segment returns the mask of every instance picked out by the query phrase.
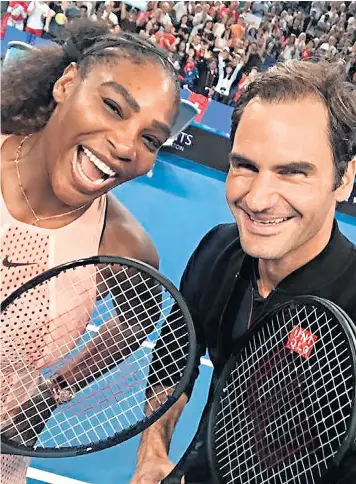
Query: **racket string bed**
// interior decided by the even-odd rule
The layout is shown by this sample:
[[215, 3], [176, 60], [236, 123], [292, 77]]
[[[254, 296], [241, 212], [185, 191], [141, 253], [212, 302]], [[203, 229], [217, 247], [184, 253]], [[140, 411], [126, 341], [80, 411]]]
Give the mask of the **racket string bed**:
[[[147, 356], [144, 355], [135, 359], [135, 362], [139, 364], [137, 371], [139, 374], [140, 372], [144, 378], [146, 371], [151, 367], [150, 361], [147, 361]], [[174, 364], [176, 367], [176, 374], [180, 373], [181, 369], [179, 365], [180, 361], [184, 362], [185, 358], [184, 353], [174, 360]], [[14, 373], [18, 374], [19, 370], [15, 365], [8, 364], [5, 368], [7, 372], [13, 375]], [[20, 397], [27, 399], [31, 396], [26, 385], [21, 385], [24, 392]], [[142, 347], [153, 349], [154, 345], [147, 343], [143, 343]], [[175, 380], [175, 375], [169, 374], [169, 378], [173, 386]], [[174, 344], [180, 344], [180, 340], [184, 337], [180, 336], [179, 338], [175, 337]], [[65, 352], [69, 351], [68, 346], [64, 346], [60, 349]], [[76, 382], [80, 384], [85, 384], [85, 379], [79, 380]], [[101, 385], [100, 391], [99, 389], [97, 393], [98, 394], [106, 388]], [[180, 348], [184, 349], [187, 343], [183, 343]], [[32, 383], [36, 384], [38, 382], [36, 380], [32, 380]], [[16, 406], [8, 409], [10, 411], [16, 408]], [[109, 352], [114, 347], [108, 347]], [[177, 328], [179, 329], [183, 329], [183, 325]], [[83, 397], [82, 402], [85, 401], [85, 397]], [[179, 320], [171, 320], [175, 322]], [[109, 370], [109, 366], [105, 369]], [[82, 348], [86, 345], [81, 345]], [[16, 362], [20, 361], [17, 358]], [[169, 350], [169, 343], [167, 347]], [[119, 372], [120, 369], [116, 370]], [[91, 394], [94, 396], [94, 393]], [[155, 388], [153, 391], [155, 392]]]
[[[301, 304], [292, 309], [286, 308], [259, 329], [237, 356], [223, 389], [214, 422], [214, 442], [213, 447], [214, 459], [222, 482], [227, 484], [294, 483], [308, 484], [318, 482], [337, 453], [347, 435], [354, 403], [354, 376], [353, 359], [345, 335], [338, 324], [321, 309], [316, 307], [305, 307]], [[285, 343], [295, 327], [308, 331], [308, 335], [318, 335], [310, 354], [306, 357], [291, 350]]]
[[[154, 414], [168, 408], [183, 390], [178, 388], [185, 373], [187, 385], [194, 357], [194, 328], [188, 311], [183, 300], [174, 286], [155, 270], [136, 261], [118, 258], [98, 257], [68, 265], [47, 275], [7, 301], [1, 313], [1, 382], [6, 383], [7, 393], [2, 391], [1, 434], [21, 446], [38, 451], [80, 448], [80, 452], [91, 451], [110, 442], [125, 440], [148, 425], [147, 408]], [[79, 364], [71, 369], [75, 396], [67, 402], [54, 403], [53, 394], [46, 386], [52, 377], [65, 370], [74, 360]], [[89, 347], [96, 358], [78, 359]], [[151, 366], [154, 354], [157, 366]], [[165, 358], [168, 354], [171, 358], [167, 366]], [[43, 301], [47, 301], [47, 307], [43, 310]], [[160, 352], [154, 351], [159, 342]], [[32, 342], [29, 347], [29, 336]]]

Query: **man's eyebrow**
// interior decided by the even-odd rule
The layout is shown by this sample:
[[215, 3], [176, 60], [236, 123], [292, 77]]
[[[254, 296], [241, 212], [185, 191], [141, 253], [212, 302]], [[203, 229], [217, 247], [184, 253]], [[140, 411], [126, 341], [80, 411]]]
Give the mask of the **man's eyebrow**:
[[140, 107], [138, 103], [134, 97], [132, 95], [125, 87], [118, 83], [114, 81], [106, 81], [108, 82], [104, 82], [100, 85], [103, 87], [109, 87], [122, 96], [129, 105], [134, 112], [138, 112], [140, 111]]
[[[302, 171], [308, 173], [315, 173], [316, 169], [315, 165], [309, 162], [305, 161], [293, 161], [285, 163], [279, 163], [273, 166], [273, 170], [277, 171], [278, 170], [284, 170], [286, 169], [294, 171]], [[250, 165], [257, 169], [259, 168], [258, 164], [254, 161], [245, 156], [241, 155], [237, 153], [229, 153], [229, 159], [230, 163], [235, 164]]]
[[256, 168], [258, 168], [258, 165], [252, 160], [247, 157], [244, 156], [237, 153], [235, 153], [231, 152], [229, 155], [229, 162], [233, 164], [246, 164], [254, 166]]
[[294, 171], [301, 171], [311, 174], [309, 173], [313, 173], [316, 171], [316, 167], [312, 163], [304, 161], [294, 161], [284, 164], [279, 164], [274, 167], [277, 170], [282, 170], [287, 168], [288, 169]]

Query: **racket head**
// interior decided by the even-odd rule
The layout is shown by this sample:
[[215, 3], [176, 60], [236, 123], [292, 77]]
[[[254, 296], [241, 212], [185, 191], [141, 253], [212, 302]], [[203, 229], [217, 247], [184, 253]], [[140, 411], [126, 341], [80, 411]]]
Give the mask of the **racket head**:
[[[130, 258], [106, 256], [96, 256], [60, 265], [41, 274], [30, 280], [7, 297], [1, 305], [1, 321], [2, 325], [1, 344], [8, 371], [26, 372], [29, 365], [32, 372], [35, 361], [36, 379], [39, 366], [42, 375], [50, 376], [95, 338], [107, 318], [127, 323], [138, 322], [139, 331], [133, 334], [135, 338], [123, 337], [119, 362], [92, 381], [89, 372], [85, 377], [89, 382], [88, 386], [83, 382], [80, 389], [71, 401], [54, 408], [48, 403], [51, 397], [46, 394], [44, 406], [35, 399], [36, 391], [44, 385], [43, 377], [40, 384], [30, 375], [26, 375], [30, 381], [31, 391], [26, 390], [31, 414], [40, 407], [40, 416], [35, 423], [41, 429], [37, 435], [32, 421], [32, 440], [25, 443], [21, 437], [21, 424], [1, 426], [1, 438], [2, 452], [37, 457], [67, 457], [91, 453], [119, 444], [143, 431], [164, 414], [179, 398], [189, 383], [195, 364], [196, 340], [194, 326], [185, 301], [173, 283], [151, 266]], [[176, 344], [172, 350], [177, 360], [175, 374], [171, 374], [172, 367], [168, 368], [163, 381], [173, 383], [163, 394], [156, 395], [148, 380], [153, 349], [161, 337], [163, 327], [166, 332], [164, 338], [169, 337], [168, 346], [174, 340]], [[79, 311], [80, 320], [86, 319], [84, 328], [79, 332], [69, 317], [74, 300], [74, 317], [78, 318], [78, 306], [88, 298], [87, 292], [91, 295], [83, 311]], [[42, 354], [50, 345], [54, 346], [49, 354], [31, 355], [34, 343], [26, 353], [29, 332], [35, 335], [36, 342], [40, 341]], [[46, 340], [47, 322], [55, 323], [58, 318], [64, 331], [60, 331], [60, 343], [54, 338]], [[148, 417], [143, 413], [148, 398], [153, 395], [162, 402]], [[43, 298], [49, 298], [50, 293], [62, 309], [50, 307], [47, 314], [43, 315]], [[26, 337], [20, 334], [28, 322], [29, 312], [26, 308], [29, 302], [33, 305], [30, 317], [33, 328], [27, 325]], [[73, 301], [68, 299], [67, 286], [73, 282], [74, 277], [76, 285]], [[100, 397], [103, 409], [97, 413], [92, 409]], [[74, 435], [80, 427], [83, 434], [80, 439]], [[10, 339], [8, 328], [17, 328]], [[51, 311], [56, 314], [56, 319], [51, 318]], [[16, 402], [23, 404], [23, 397]], [[39, 326], [36, 321], [43, 317]], [[86, 441], [79, 442], [84, 435]], [[100, 282], [96, 279], [99, 271]], [[53, 335], [57, 329], [54, 324]]]
[[[345, 312], [329, 301], [313, 296], [301, 296], [275, 308], [261, 319], [242, 339], [224, 368], [215, 391], [209, 415], [207, 435], [207, 451], [210, 468], [216, 482], [223, 484], [310, 484], [321, 484], [334, 475], [343, 459], [353, 447], [356, 434], [356, 333], [354, 324]], [[303, 356], [290, 349], [292, 345], [303, 352], [303, 345], [298, 346], [298, 337], [307, 342], [308, 348]], [[293, 333], [295, 326], [305, 331]]]

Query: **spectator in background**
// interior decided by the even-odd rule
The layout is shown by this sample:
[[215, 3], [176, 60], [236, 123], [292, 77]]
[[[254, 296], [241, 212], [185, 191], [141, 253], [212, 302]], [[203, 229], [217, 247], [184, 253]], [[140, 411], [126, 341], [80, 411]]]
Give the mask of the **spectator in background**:
[[298, 37], [301, 32], [303, 27], [303, 24], [302, 19], [296, 18], [295, 18], [291, 27], [290, 29], [289, 27], [289, 34], [293, 34]]
[[183, 15], [179, 24], [178, 25], [178, 29], [177, 34], [181, 40], [183, 40], [188, 41], [191, 29], [190, 28], [188, 24], [188, 21], [189, 19], [187, 15]]
[[255, 26], [251, 26], [247, 31], [246, 37], [249, 42], [257, 43], [257, 30]]
[[231, 2], [227, 15], [232, 19], [232, 24], [236, 24], [240, 15], [239, 6], [239, 2]]
[[333, 36], [331, 34], [328, 40], [329, 52], [330, 59], [334, 58], [336, 55], [338, 51], [336, 47], [336, 38]]
[[154, 8], [151, 14], [151, 19], [153, 22], [158, 24], [161, 25], [162, 10], [159, 8]]
[[213, 33], [215, 38], [222, 37], [224, 33], [226, 28], [226, 24], [228, 19], [228, 16], [227, 15], [223, 15], [223, 16], [219, 18], [217, 22], [214, 24], [213, 29]]
[[45, 1], [31, 1], [28, 7], [28, 12], [27, 10], [28, 15], [27, 22], [25, 30], [29, 33], [38, 36], [42, 36], [45, 20], [49, 12], [49, 7]]
[[188, 15], [184, 14], [185, 15], [182, 15], [178, 24], [178, 29], [182, 28], [187, 29], [190, 33], [191, 29], [191, 28], [189, 24], [189, 19]]
[[140, 31], [139, 34], [143, 39], [147, 40], [151, 38], [151, 36], [155, 35], [156, 31], [157, 33], [158, 28], [157, 24], [155, 24], [150, 20], [147, 21], [147, 22]]
[[102, 20], [102, 17], [105, 11], [105, 3], [103, 2], [96, 2], [96, 4], [94, 8], [94, 11], [90, 17], [91, 20], [94, 21]]
[[[278, 2], [190, 1], [147, 1], [146, 9], [141, 11], [124, 2], [114, 1], [88, 2], [1, 2], [7, 4], [12, 14], [2, 15], [2, 33], [8, 22], [20, 29], [24, 27], [31, 33], [40, 35], [43, 25], [39, 11], [49, 6], [49, 13], [45, 15], [44, 36], [54, 40], [68, 22], [75, 22], [76, 18], [89, 16], [93, 21], [105, 21], [113, 32], [119, 34], [121, 30], [135, 33], [166, 50], [180, 75], [182, 83], [198, 93], [208, 97], [215, 93], [215, 98], [225, 100], [212, 89], [218, 85], [217, 66], [220, 52], [225, 69], [229, 65], [228, 80], [239, 62], [243, 64], [230, 88], [229, 104], [241, 87], [245, 86], [252, 71], [266, 69], [278, 62], [292, 59], [317, 61], [324, 59], [329, 61], [338, 60], [346, 64], [350, 79], [354, 79], [356, 39], [356, 2]], [[254, 23], [249, 22], [251, 12], [254, 16]], [[17, 7], [21, 12], [17, 20]]]
[[183, 87], [185, 87], [191, 90], [195, 87], [194, 86], [195, 82], [198, 77], [198, 72], [194, 58], [193, 58], [189, 55], [188, 59], [185, 64], [183, 70], [183, 75], [179, 76]]
[[154, 2], [147, 2], [147, 4], [146, 11], [139, 11], [137, 15], [136, 21], [136, 25], [139, 31], [144, 25], [145, 25], [150, 18], [154, 7]]
[[214, 95], [214, 89], [218, 82], [219, 76], [216, 59], [212, 56], [211, 51], [208, 50], [203, 57], [201, 57], [197, 63], [198, 74], [199, 76], [196, 82], [195, 91], [197, 93], [210, 98]]
[[230, 28], [226, 28], [224, 32], [221, 37], [216, 37], [215, 40], [215, 50], [219, 52], [219, 51], [223, 51], [226, 47], [229, 50], [230, 41], [231, 37], [231, 32]]
[[262, 2], [252, 2], [252, 6], [251, 4], [252, 9], [252, 13], [256, 15], [257, 16], [264, 17], [268, 12], [268, 2], [260, 1]]
[[164, 31], [159, 31], [155, 34], [157, 41], [157, 45], [163, 49], [168, 51], [172, 51], [172, 47], [175, 45], [176, 41], [177, 40], [175, 35], [174, 34], [175, 30], [172, 24], [166, 24], [164, 27]]
[[255, 67], [253, 67], [247, 76], [246, 72], [243, 74], [241, 79], [238, 85], [238, 88], [233, 100], [233, 105], [237, 105], [238, 102], [241, 96], [245, 91], [250, 83], [255, 79], [258, 74], [258, 69]]
[[81, 14], [80, 7], [82, 4], [82, 2], [78, 1], [74, 2], [70, 2], [71, 4], [67, 10], [66, 13], [67, 18], [69, 22], [70, 22], [76, 19], [81, 18]]
[[199, 30], [203, 28], [205, 23], [208, 21], [212, 21], [212, 17], [208, 14], [210, 8], [209, 4], [204, 2], [204, 5], [196, 4], [195, 9], [195, 13], [194, 17], [192, 21], [193, 27], [191, 33], [191, 37], [193, 37]]
[[199, 58], [200, 56], [200, 51], [202, 46], [201, 43], [201, 36], [197, 34], [192, 38], [191, 44], [190, 44], [194, 49], [196, 53], [196, 58]]
[[219, 1], [217, 2], [215, 2], [216, 15], [218, 18], [222, 18], [224, 17], [228, 18], [229, 16], [230, 10], [223, 2]]
[[309, 41], [306, 45], [305, 49], [302, 51], [301, 55], [301, 59], [304, 60], [309, 60], [311, 56], [314, 51], [314, 44], [313, 40], [309, 40]]
[[218, 70], [219, 74], [218, 81], [214, 89], [215, 93], [214, 94], [213, 99], [221, 102], [228, 105], [230, 98], [230, 91], [233, 84], [236, 79], [239, 72], [242, 67], [242, 63], [236, 63], [235, 69], [231, 63], [224, 63], [224, 57], [221, 52], [219, 55]]
[[266, 49], [265, 68], [275, 65], [277, 61], [282, 48], [281, 34], [280, 30], [275, 30], [266, 42]]
[[206, 41], [206, 42], [211, 48], [214, 44], [214, 40], [213, 27], [213, 22], [212, 20], [208, 20], [205, 24], [203, 28], [198, 31], [198, 33], [201, 37], [201, 39]]
[[179, 24], [181, 21], [183, 16], [186, 16], [188, 20], [187, 11], [188, 13], [187, 6], [187, 2], [183, 1], [177, 1], [173, 7], [173, 11], [175, 16], [176, 22]]
[[248, 48], [248, 52], [245, 61], [244, 72], [249, 73], [252, 69], [253, 68], [260, 70], [260, 69], [262, 65], [262, 59], [260, 53], [258, 52], [258, 48], [257, 43], [251, 43]]
[[244, 19], [241, 15], [240, 17], [239, 15], [238, 22], [239, 23], [231, 25], [231, 36], [235, 38], [241, 39], [244, 36], [246, 28], [245, 27], [246, 24]]
[[306, 35], [303, 31], [298, 37], [295, 42], [295, 55], [294, 57], [299, 60], [302, 58], [302, 52], [305, 51], [306, 47]]
[[286, 61], [290, 60], [294, 58], [296, 54], [296, 45], [295, 47], [296, 38], [294, 34], [293, 34], [288, 37], [288, 38], [282, 51], [280, 57], [281, 60]]
[[323, 15], [322, 16], [318, 22], [314, 33], [316, 34], [314, 35], [320, 36], [325, 33], [329, 31], [331, 27], [331, 24], [329, 20], [329, 15], [327, 14]]
[[125, 2], [121, 2], [121, 16], [120, 25], [123, 30], [126, 31], [133, 33], [136, 33], [137, 31], [136, 21], [137, 17], [137, 10], [133, 8], [128, 12], [127, 11]]
[[182, 40], [179, 43], [177, 48], [175, 52], [172, 57], [172, 60], [177, 71], [181, 71], [184, 62], [187, 56], [186, 51], [187, 45], [186, 41]]
[[27, 2], [23, 1], [10, 1], [7, 9], [8, 17], [7, 25], [10, 27], [14, 27], [19, 30], [24, 30], [24, 23], [27, 16], [27, 12], [28, 6]]
[[80, 17], [85, 19], [88, 18], [88, 7], [85, 5], [81, 5], [80, 8]]
[[316, 30], [318, 22], [317, 16], [317, 12], [314, 10], [312, 10], [309, 17], [308, 16], [309, 22], [306, 28], [306, 32], [307, 36], [312, 37], [316, 36]]
[[46, 37], [50, 39], [54, 39], [60, 36], [68, 22], [68, 17], [67, 19], [66, 12], [70, 5], [70, 1], [61, 1], [59, 2], [50, 2], [49, 5], [50, 8], [46, 18], [45, 24], [43, 29]]
[[160, 20], [160, 23], [164, 26], [168, 24], [172, 25], [172, 19], [170, 15], [169, 16], [170, 9], [171, 11], [170, 4], [167, 2], [163, 2], [161, 6], [162, 12]]

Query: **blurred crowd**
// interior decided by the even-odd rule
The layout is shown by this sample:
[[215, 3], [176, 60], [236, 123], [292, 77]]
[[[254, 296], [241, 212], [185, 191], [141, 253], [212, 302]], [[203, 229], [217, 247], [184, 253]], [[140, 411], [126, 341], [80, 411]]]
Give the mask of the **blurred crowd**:
[[166, 50], [177, 70], [182, 87], [209, 98], [234, 106], [243, 92], [259, 71], [264, 70], [278, 62], [292, 59], [317, 61], [321, 59], [345, 63], [349, 80], [356, 83], [356, 2], [296, 1], [291, 2], [271, 1], [254, 2], [240, 1], [119, 2], [113, 1], [97, 2], [79, 1], [73, 2], [13, 1], [2, 2], [3, 20], [9, 25], [50, 39], [55, 40], [67, 23], [80, 18], [89, 18], [94, 21], [102, 20], [108, 23], [112, 31], [119, 34], [121, 30], [138, 33], [142, 37]]

